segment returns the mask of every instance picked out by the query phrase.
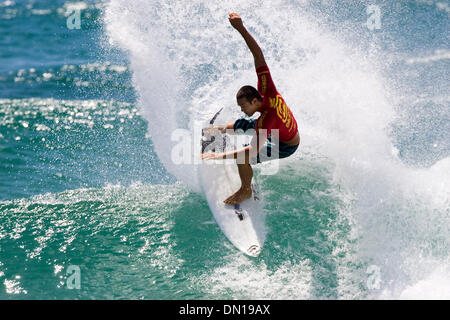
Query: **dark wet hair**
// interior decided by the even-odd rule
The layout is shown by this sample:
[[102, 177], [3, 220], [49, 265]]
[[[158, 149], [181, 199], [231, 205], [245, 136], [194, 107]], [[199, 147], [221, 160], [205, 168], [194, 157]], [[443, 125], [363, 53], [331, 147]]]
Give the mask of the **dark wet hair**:
[[253, 100], [255, 98], [260, 101], [262, 102], [263, 100], [262, 96], [259, 93], [257, 89], [251, 86], [243, 86], [238, 92], [236, 96], [237, 100], [244, 98], [249, 102], [251, 103]]

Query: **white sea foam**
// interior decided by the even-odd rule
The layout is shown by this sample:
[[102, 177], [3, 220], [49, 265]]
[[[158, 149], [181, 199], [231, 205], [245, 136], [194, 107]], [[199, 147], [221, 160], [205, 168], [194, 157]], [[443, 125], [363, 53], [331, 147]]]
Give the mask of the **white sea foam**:
[[292, 299], [299, 300], [311, 298], [311, 281], [312, 276], [311, 261], [306, 260], [296, 264], [286, 262], [278, 267], [275, 271], [271, 270], [264, 263], [256, 264], [249, 258], [240, 254], [228, 256], [226, 265], [213, 270], [212, 274], [199, 277], [193, 280], [196, 284], [202, 286], [201, 290], [206, 290], [211, 294], [225, 298], [223, 295], [226, 292], [232, 292], [235, 299], [271, 299], [275, 300], [284, 299]]
[[450, 58], [450, 51], [446, 50], [437, 50], [431, 55], [421, 57], [407, 58], [406, 61], [409, 64], [422, 63], [426, 63], [444, 60], [449, 60]]

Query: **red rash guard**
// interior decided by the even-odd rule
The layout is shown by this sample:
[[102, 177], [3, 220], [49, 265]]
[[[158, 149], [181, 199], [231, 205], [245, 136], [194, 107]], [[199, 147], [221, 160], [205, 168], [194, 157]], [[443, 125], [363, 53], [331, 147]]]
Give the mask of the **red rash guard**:
[[290, 109], [286, 104], [284, 100], [277, 90], [274, 84], [268, 66], [263, 66], [256, 69], [258, 77], [258, 90], [263, 98], [262, 106], [260, 110], [261, 114], [257, 121], [256, 128], [256, 132], [258, 135], [260, 129], [267, 129], [267, 135], [270, 135], [271, 129], [279, 129], [279, 140], [282, 142], [286, 142], [294, 138], [298, 131], [297, 123]]

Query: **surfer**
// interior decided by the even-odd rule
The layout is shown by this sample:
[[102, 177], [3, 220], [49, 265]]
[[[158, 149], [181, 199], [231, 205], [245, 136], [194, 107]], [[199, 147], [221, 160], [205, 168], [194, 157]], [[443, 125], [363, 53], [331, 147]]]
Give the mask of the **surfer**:
[[[300, 138], [296, 121], [291, 111], [280, 94], [276, 89], [262, 51], [258, 44], [252, 36], [244, 26], [241, 17], [236, 13], [229, 13], [229, 20], [231, 24], [243, 37], [254, 58], [255, 67], [258, 78], [258, 89], [251, 86], [244, 86], [236, 93], [237, 104], [246, 115], [250, 117], [259, 111], [260, 117], [256, 120], [248, 120], [243, 118], [223, 126], [217, 126], [213, 128], [223, 132], [227, 130], [244, 131], [254, 128], [255, 132], [249, 146], [234, 151], [219, 153], [205, 153], [201, 155], [201, 159], [238, 159], [237, 163], [239, 175], [241, 180], [241, 186], [238, 191], [224, 200], [225, 204], [236, 205], [251, 197], [252, 193], [251, 183], [253, 175], [251, 164], [258, 163], [268, 160], [272, 160], [271, 151], [273, 144], [278, 144], [279, 152], [278, 158], [285, 158], [293, 154], [299, 146]], [[275, 142], [271, 134], [271, 130], [278, 130], [279, 139]]]

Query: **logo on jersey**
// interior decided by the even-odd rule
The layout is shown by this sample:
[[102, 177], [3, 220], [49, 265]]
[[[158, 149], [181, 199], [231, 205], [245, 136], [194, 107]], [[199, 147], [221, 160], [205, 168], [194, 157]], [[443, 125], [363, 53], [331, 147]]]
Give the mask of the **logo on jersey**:
[[277, 111], [277, 115], [286, 126], [290, 132], [294, 127], [295, 129], [295, 123], [296, 122], [292, 121], [292, 116], [290, 111], [283, 99], [278, 93], [275, 98], [269, 98], [270, 103], [271, 107], [276, 109]]

